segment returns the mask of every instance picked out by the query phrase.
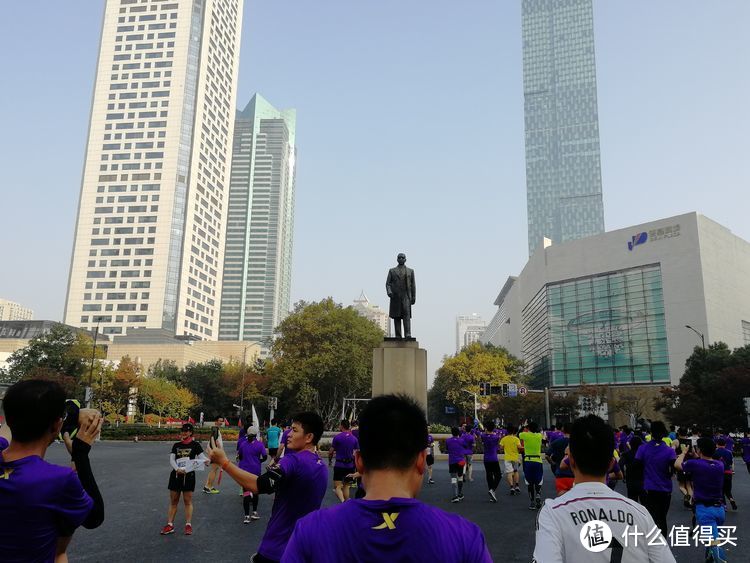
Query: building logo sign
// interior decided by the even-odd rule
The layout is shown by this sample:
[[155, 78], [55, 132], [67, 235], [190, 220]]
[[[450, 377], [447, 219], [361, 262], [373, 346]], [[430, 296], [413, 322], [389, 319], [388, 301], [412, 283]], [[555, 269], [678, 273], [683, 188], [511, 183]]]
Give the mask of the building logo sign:
[[641, 245], [646, 243], [648, 239], [648, 233], [642, 232], [630, 238], [632, 239], [628, 243], [628, 251], [632, 251], [636, 246]]
[[648, 232], [642, 232], [632, 237], [630, 241], [627, 243], [629, 251], [633, 251], [636, 247], [644, 244], [649, 241], [656, 241], [680, 236], [680, 225], [676, 224], [671, 226], [649, 230]]
[[588, 342], [588, 348], [595, 355], [604, 358], [613, 358], [617, 354], [623, 351], [629, 331], [644, 324], [646, 315], [643, 311], [628, 312], [624, 309], [606, 309], [584, 314], [568, 322], [568, 330], [584, 337]]

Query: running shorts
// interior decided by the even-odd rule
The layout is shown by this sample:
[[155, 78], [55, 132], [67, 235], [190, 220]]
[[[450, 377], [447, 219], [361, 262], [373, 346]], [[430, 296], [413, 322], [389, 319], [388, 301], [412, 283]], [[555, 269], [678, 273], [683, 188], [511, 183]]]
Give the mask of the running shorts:
[[505, 473], [513, 473], [518, 471], [519, 465], [518, 461], [509, 461], [505, 460], [504, 463], [504, 467]]
[[175, 470], [172, 470], [169, 479], [168, 488], [170, 491], [183, 492], [193, 492], [195, 489], [195, 472], [190, 472], [183, 475], [177, 475]]
[[434, 465], [434, 455], [430, 454], [429, 453], [426, 457], [426, 463], [429, 467], [430, 466]]
[[348, 467], [334, 467], [333, 474], [333, 481], [343, 481], [346, 476], [355, 472], [355, 467], [346, 468]]
[[542, 463], [538, 462], [524, 461], [523, 466], [524, 479], [527, 485], [530, 484], [543, 484], [543, 475], [544, 467]]

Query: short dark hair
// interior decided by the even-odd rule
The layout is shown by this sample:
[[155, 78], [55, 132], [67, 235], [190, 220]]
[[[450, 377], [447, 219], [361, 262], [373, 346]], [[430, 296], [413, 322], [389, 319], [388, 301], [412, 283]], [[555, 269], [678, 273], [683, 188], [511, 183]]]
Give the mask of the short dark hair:
[[22, 443], [35, 441], [43, 437], [57, 420], [64, 416], [66, 398], [62, 388], [57, 382], [42, 380], [26, 380], [13, 384], [6, 392], [3, 402], [3, 407], [8, 426], [11, 430], [13, 440]]
[[715, 452], [716, 446], [712, 439], [706, 437], [702, 437], [697, 440], [696, 446], [700, 451], [700, 453], [706, 456], [711, 457]]
[[576, 420], [573, 424], [570, 435], [569, 448], [576, 465], [583, 474], [594, 476], [602, 476], [606, 474], [613, 456], [614, 446], [614, 434], [612, 428], [602, 419], [595, 415], [591, 414]]
[[513, 425], [511, 424], [507, 426], [507, 430], [509, 434], [513, 435], [517, 433], [517, 428]]
[[527, 426], [530, 432], [535, 433], [539, 432], [539, 426], [537, 422], [533, 421], [530, 421]]
[[490, 421], [486, 424], [486, 428], [488, 432], [493, 432], [495, 429], [495, 425], [494, 421]]
[[632, 452], [635, 453], [642, 444], [643, 442], [641, 438], [637, 436], [633, 436], [629, 441], [628, 443]]
[[324, 424], [322, 419], [316, 412], [305, 411], [307, 412], [300, 412], [292, 418], [292, 422], [296, 422], [300, 424], [306, 434], [311, 432], [313, 435], [313, 445], [317, 445], [324, 431]]
[[454, 426], [455, 427], [451, 427], [451, 432], [452, 436], [457, 437], [458, 437], [460, 433], [460, 429], [459, 428]]
[[360, 414], [359, 445], [363, 464], [368, 469], [408, 469], [414, 462], [417, 457], [427, 446], [428, 431], [425, 413], [413, 398], [401, 394], [395, 395], [391, 394], [376, 397], [371, 400]]
[[340, 422], [340, 426], [344, 428], [345, 429], [349, 429], [350, 427], [350, 422], [346, 419], [342, 419]]
[[271, 421], [271, 425], [273, 425], [278, 424], [278, 420], [277, 418], [273, 418]]
[[716, 441], [716, 445], [721, 446], [725, 446], [726, 444], [726, 440], [723, 438], [718, 438]]
[[654, 421], [651, 425], [651, 435], [653, 440], [660, 440], [668, 435], [665, 423], [661, 421]]

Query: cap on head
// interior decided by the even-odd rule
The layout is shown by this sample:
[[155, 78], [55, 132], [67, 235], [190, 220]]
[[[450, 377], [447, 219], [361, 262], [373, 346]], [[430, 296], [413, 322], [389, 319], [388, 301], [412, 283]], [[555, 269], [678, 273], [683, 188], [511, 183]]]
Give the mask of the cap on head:
[[182, 431], [185, 432], [189, 432], [193, 433], [194, 432], [194, 428], [193, 424], [189, 423], [184, 423], [181, 428]]

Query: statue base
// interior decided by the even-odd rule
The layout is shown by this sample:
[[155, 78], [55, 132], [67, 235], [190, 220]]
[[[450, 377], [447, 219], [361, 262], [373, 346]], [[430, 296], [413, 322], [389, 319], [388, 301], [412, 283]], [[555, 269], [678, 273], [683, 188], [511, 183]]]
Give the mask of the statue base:
[[427, 413], [427, 353], [425, 349], [421, 349], [415, 338], [406, 339], [386, 338], [380, 346], [373, 350], [373, 363], [372, 396], [396, 393], [402, 393], [413, 397]]

